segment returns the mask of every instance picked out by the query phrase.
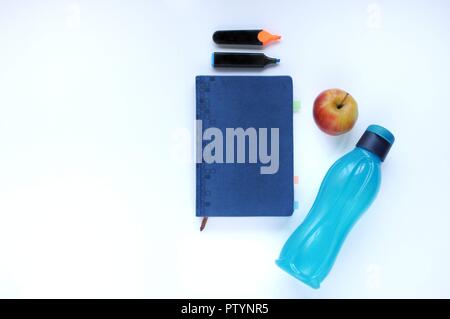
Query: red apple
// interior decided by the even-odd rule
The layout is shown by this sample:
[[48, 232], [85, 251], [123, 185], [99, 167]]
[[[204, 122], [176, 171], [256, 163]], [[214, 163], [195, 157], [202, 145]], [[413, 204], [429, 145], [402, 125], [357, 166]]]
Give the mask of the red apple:
[[328, 89], [319, 94], [314, 103], [313, 112], [314, 119], [319, 128], [324, 132], [331, 135], [339, 135], [350, 131], [353, 127], [358, 117], [358, 108], [357, 103], [349, 93], [339, 89]]

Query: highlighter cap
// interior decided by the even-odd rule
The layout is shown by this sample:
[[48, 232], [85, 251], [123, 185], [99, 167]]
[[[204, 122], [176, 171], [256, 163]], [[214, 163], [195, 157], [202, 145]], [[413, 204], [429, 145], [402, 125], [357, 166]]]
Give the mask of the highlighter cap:
[[384, 161], [391, 147], [395, 140], [394, 135], [390, 131], [383, 127], [378, 125], [370, 125], [361, 137], [356, 146], [367, 150], [373, 153], [379, 157], [381, 161]]

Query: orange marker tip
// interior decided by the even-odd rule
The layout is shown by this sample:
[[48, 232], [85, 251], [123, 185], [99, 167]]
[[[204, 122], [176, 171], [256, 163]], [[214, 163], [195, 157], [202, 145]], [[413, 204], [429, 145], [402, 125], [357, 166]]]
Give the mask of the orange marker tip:
[[279, 35], [274, 35], [264, 30], [263, 30], [258, 33], [258, 40], [264, 45], [265, 45], [273, 41], [275, 41], [281, 39], [281, 36]]

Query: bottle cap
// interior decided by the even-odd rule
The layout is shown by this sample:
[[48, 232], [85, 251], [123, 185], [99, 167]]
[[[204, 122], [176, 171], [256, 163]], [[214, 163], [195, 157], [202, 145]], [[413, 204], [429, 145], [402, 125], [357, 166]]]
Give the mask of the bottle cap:
[[370, 125], [361, 137], [356, 146], [367, 150], [373, 153], [379, 157], [381, 161], [384, 161], [395, 139], [394, 135], [388, 130], [381, 126], [377, 125]]

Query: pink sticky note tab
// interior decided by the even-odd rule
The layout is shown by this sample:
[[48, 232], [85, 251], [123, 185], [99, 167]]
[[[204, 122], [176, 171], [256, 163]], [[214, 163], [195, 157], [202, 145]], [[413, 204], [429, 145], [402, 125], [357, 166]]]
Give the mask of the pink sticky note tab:
[[294, 176], [294, 177], [293, 181], [296, 186], [299, 182], [299, 177], [298, 176]]

